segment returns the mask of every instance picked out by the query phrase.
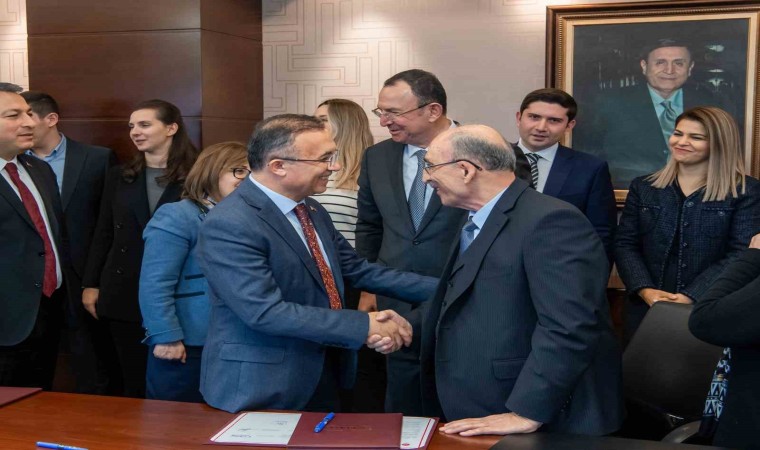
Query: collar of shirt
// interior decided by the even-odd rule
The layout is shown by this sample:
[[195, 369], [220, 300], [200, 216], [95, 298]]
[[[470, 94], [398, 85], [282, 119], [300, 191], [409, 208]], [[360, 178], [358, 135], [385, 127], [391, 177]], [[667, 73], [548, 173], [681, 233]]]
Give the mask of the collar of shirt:
[[658, 116], [664, 111], [664, 106], [661, 105], [662, 102], [666, 100], [671, 100], [671, 107], [679, 114], [683, 112], [683, 91], [680, 87], [670, 98], [666, 99], [662, 98], [652, 87], [647, 84], [647, 86], [652, 102], [656, 109]]
[[17, 157], [13, 156], [15, 157], [9, 161], [6, 160], [2, 158], [0, 158], [0, 172], [2, 172], [5, 168], [5, 166], [9, 163], [14, 163], [18, 168], [19, 164], [19, 161], [18, 163]]
[[477, 236], [477, 234], [483, 227], [485, 223], [496, 204], [506, 191], [508, 187], [501, 191], [491, 199], [477, 211], [469, 211], [469, 217], [478, 227], [474, 234]]
[[555, 144], [547, 148], [534, 152], [528, 150], [526, 144], [525, 146], [522, 140], [523, 139], [519, 139], [518, 144], [525, 154], [532, 153], [537, 154], [547, 161], [552, 163], [556, 155], [560, 143], [555, 143]]
[[49, 162], [60, 159], [65, 157], [67, 146], [67, 139], [62, 133], [58, 133], [61, 139], [59, 142], [49, 155], [40, 158], [34, 153], [32, 149], [27, 150], [25, 153], [30, 156], [34, 156], [45, 161], [49, 163]]
[[274, 202], [278, 209], [285, 215], [294, 210], [294, 209], [299, 203], [303, 203], [303, 201], [297, 202], [289, 198], [270, 189], [259, 182], [251, 175], [248, 176], [252, 182], [263, 191], [266, 196]]

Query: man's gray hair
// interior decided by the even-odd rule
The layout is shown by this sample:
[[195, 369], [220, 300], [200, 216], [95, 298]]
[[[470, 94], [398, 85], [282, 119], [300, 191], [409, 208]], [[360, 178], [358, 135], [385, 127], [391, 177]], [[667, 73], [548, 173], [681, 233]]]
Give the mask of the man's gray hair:
[[279, 157], [292, 157], [297, 156], [293, 144], [297, 135], [310, 131], [322, 131], [326, 128], [321, 121], [311, 116], [296, 114], [282, 114], [265, 119], [257, 124], [248, 144], [248, 159], [251, 170], [256, 171], [263, 169], [277, 152]]
[[12, 83], [2, 82], [0, 82], [0, 92], [5, 92], [19, 94], [24, 90], [22, 87]]
[[502, 136], [499, 142], [492, 142], [488, 140], [463, 131], [454, 130], [450, 137], [450, 141], [452, 148], [452, 155], [454, 160], [461, 159], [467, 159], [474, 163], [481, 165], [484, 169], [497, 171], [506, 170], [514, 172], [516, 167], [516, 157], [512, 146]]

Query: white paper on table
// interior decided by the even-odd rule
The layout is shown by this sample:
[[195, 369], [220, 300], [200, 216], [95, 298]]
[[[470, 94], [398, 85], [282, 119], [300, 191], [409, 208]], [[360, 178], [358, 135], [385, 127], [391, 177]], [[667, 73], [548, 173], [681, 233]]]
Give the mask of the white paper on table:
[[298, 413], [278, 413], [248, 412], [241, 414], [232, 422], [217, 434], [211, 438], [211, 441], [219, 443], [257, 444], [264, 445], [287, 445], [302, 415]]
[[403, 416], [400, 449], [412, 449], [423, 448], [428, 440], [430, 435], [433, 431], [435, 424], [435, 419], [423, 417], [413, 417]]

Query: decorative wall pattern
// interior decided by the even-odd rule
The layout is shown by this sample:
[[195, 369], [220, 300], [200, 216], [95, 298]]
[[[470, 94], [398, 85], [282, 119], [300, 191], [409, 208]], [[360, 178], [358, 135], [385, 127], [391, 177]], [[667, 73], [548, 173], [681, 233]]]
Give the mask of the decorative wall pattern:
[[26, 0], [0, 0], [0, 81], [15, 83], [27, 89], [29, 85], [28, 70], [28, 56], [26, 14]]
[[[547, 4], [604, 3], [610, 0], [549, 1], [545, 0], [263, 0], [264, 92], [264, 116], [286, 112], [311, 114], [320, 102], [331, 97], [349, 98], [363, 106], [368, 113], [376, 106], [376, 97], [385, 79], [400, 71], [411, 68], [421, 68], [435, 73], [447, 89], [449, 116], [463, 123], [484, 123], [499, 129], [509, 139], [516, 139], [514, 115], [524, 94], [544, 85], [545, 23]], [[370, 120], [376, 140], [387, 139], [387, 132], [371, 114]]]

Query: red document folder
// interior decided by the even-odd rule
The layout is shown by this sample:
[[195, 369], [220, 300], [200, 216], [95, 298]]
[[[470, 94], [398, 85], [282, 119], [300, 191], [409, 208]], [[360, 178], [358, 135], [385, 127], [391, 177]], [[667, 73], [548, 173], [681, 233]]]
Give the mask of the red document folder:
[[344, 414], [338, 413], [319, 434], [314, 432], [315, 426], [325, 417], [325, 413], [316, 413], [304, 412], [288, 444], [288, 449], [312, 449], [316, 448], [327, 449], [398, 449], [401, 437], [402, 421], [402, 414]]
[[0, 387], [0, 407], [25, 397], [29, 396], [38, 392], [41, 391], [41, 388], [12, 387], [11, 387]]

